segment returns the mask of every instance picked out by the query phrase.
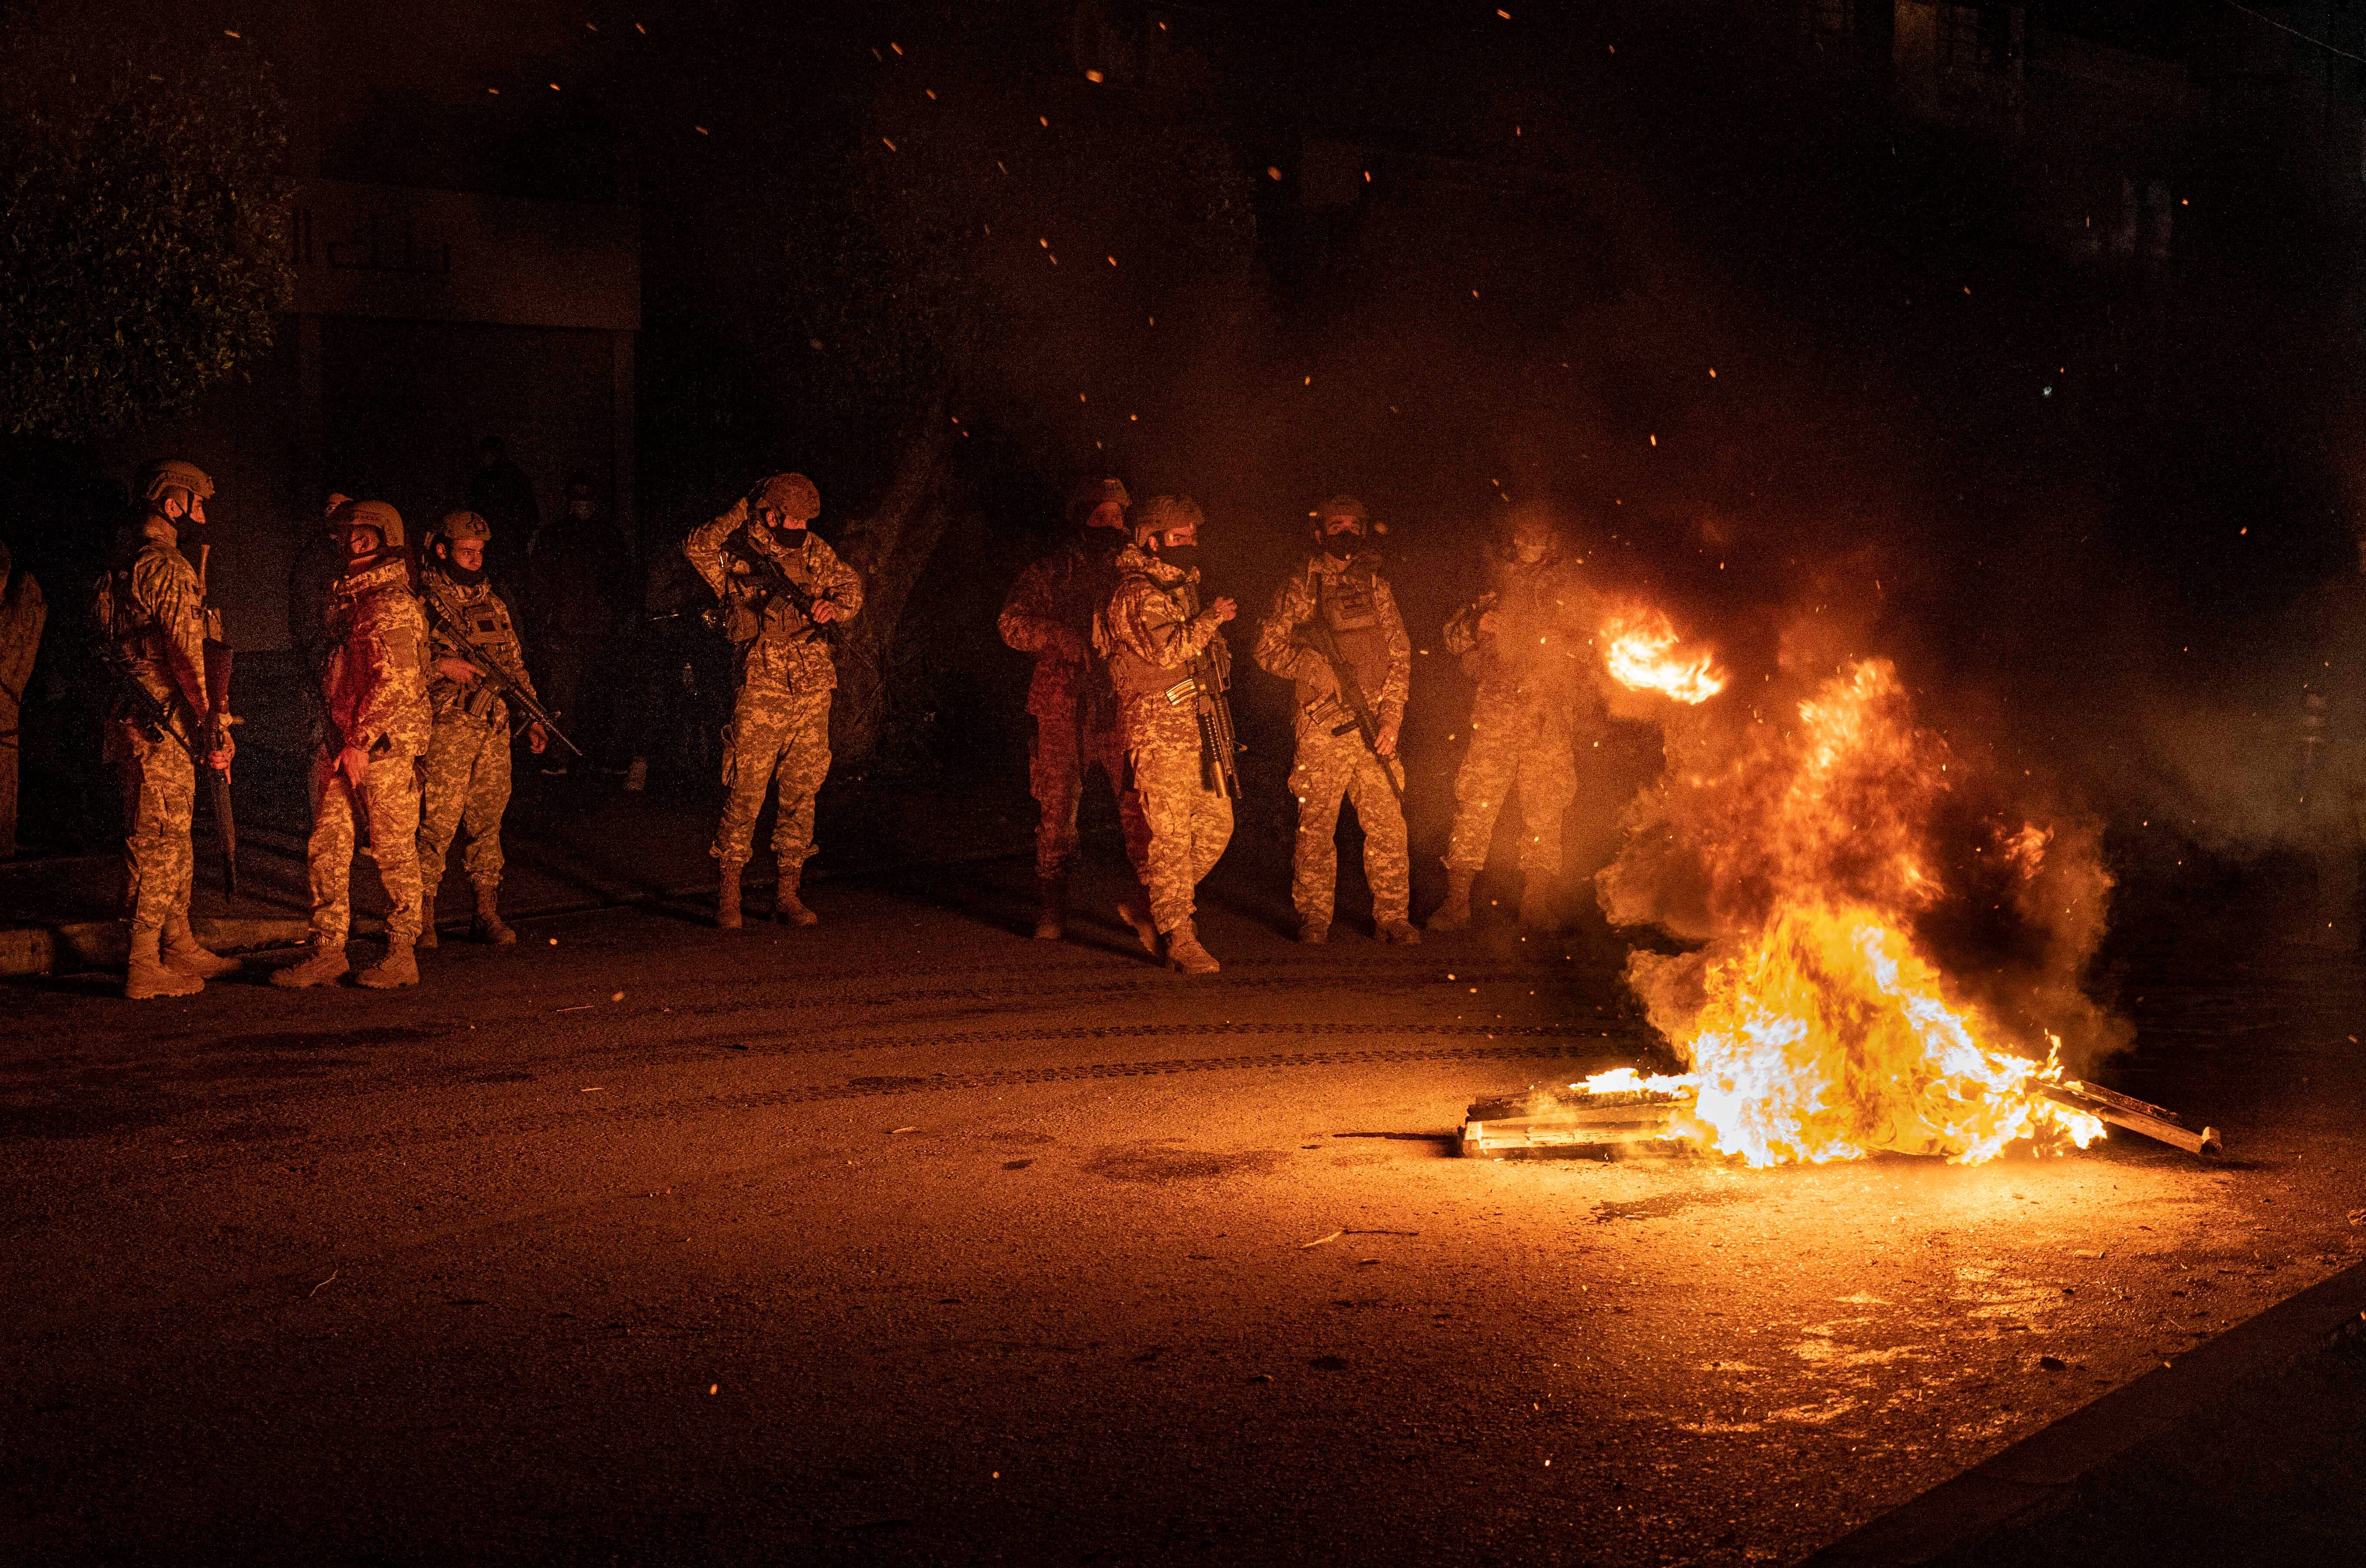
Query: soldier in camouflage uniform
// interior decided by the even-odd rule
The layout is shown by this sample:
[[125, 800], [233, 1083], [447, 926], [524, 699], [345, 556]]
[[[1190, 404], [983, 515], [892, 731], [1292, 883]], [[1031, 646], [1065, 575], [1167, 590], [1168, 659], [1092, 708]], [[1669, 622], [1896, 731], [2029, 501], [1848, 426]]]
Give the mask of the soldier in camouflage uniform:
[[1069, 523], [1078, 535], [1064, 548], [1027, 568], [1011, 590], [997, 626], [1005, 644], [1034, 658], [1027, 706], [1035, 722], [1030, 763], [1031, 789], [1040, 807], [1035, 852], [1042, 908], [1034, 936], [1057, 941], [1063, 933], [1068, 876], [1077, 848], [1076, 817], [1087, 767], [1098, 763], [1115, 794], [1129, 855], [1139, 876], [1145, 870], [1149, 835], [1137, 793], [1124, 785], [1124, 744], [1108, 666], [1092, 646], [1093, 617], [1108, 604], [1117, 583], [1116, 557], [1125, 541], [1125, 512], [1131, 499], [1121, 480], [1105, 479], [1087, 481], [1071, 501]]
[[[863, 602], [860, 579], [807, 525], [819, 511], [818, 491], [806, 477], [794, 473], [773, 476], [727, 513], [693, 531], [682, 554], [722, 602], [727, 633], [738, 651], [738, 690], [725, 750], [724, 781], [728, 793], [712, 852], [719, 863], [717, 925], [730, 930], [740, 926], [740, 879], [765, 796], [777, 780], [778, 795], [773, 841], [779, 868], [774, 919], [808, 927], [818, 918], [798, 899], [804, 863], [811, 856], [815, 800], [829, 766], [828, 718], [838, 671], [821, 626], [851, 619]], [[764, 576], [776, 570], [811, 599], [812, 615], [800, 612], [790, 593], [766, 586]]]
[[[426, 759], [418, 852], [424, 903], [418, 945], [436, 947], [435, 900], [455, 836], [464, 825], [469, 837], [462, 863], [476, 899], [471, 935], [480, 942], [513, 945], [516, 933], [499, 918], [497, 896], [504, 863], [500, 830], [513, 785], [509, 705], [469, 658], [490, 666], [538, 698], [529, 679], [510, 606], [487, 579], [483, 564], [491, 527], [474, 512], [456, 511], [444, 516], [422, 570], [421, 597], [429, 624], [429, 695], [433, 710], [433, 732]], [[528, 749], [538, 755], [547, 743], [540, 723], [527, 725]]]
[[1190, 974], [1215, 973], [1220, 966], [1198, 939], [1194, 923], [1196, 887], [1221, 857], [1233, 831], [1233, 802], [1221, 789], [1210, 789], [1204, 779], [1191, 665], [1237, 612], [1230, 597], [1200, 607], [1196, 535], [1204, 519], [1200, 508], [1188, 497], [1159, 496], [1144, 503], [1134, 518], [1132, 543], [1117, 557], [1118, 583], [1095, 628], [1095, 646], [1108, 660], [1119, 700], [1128, 761], [1148, 828], [1147, 908], [1129, 899], [1119, 909], [1154, 955], [1163, 937], [1168, 966]]
[[[1378, 932], [1387, 942], [1417, 943], [1420, 933], [1410, 924], [1407, 836], [1402, 804], [1380, 759], [1394, 759], [1410, 681], [1411, 646], [1377, 553], [1363, 547], [1369, 515], [1361, 502], [1341, 495], [1318, 510], [1313, 551], [1280, 587], [1256, 642], [1255, 660], [1266, 671], [1294, 682], [1296, 750], [1290, 788], [1300, 806], [1291, 884], [1303, 943], [1320, 944], [1328, 940], [1337, 876], [1335, 832], [1343, 797], [1352, 802], [1365, 835], [1365, 865]], [[1301, 638], [1301, 628], [1318, 618], [1327, 626], [1376, 720], [1378, 757], [1357, 728], [1329, 660]]]
[[[228, 737], [229, 716], [212, 713], [205, 675], [205, 643], [215, 627], [198, 578], [178, 547], [181, 529], [202, 526], [214, 486], [203, 471], [186, 462], [166, 461], [149, 469], [139, 524], [119, 544], [113, 566], [98, 581], [93, 601], [94, 623], [123, 672], [161, 705], [166, 718], [152, 735], [128, 695], [118, 695], [107, 727], [107, 759], [119, 769], [125, 806], [130, 959], [124, 995], [134, 999], [194, 994], [206, 979], [241, 967], [198, 944], [188, 919], [194, 861], [190, 839], [196, 787], [195, 763], [227, 769], [234, 749]], [[221, 748], [192, 756], [214, 734], [221, 737]]]
[[1457, 931], [1470, 924], [1471, 885], [1485, 862], [1504, 798], [1516, 788], [1521, 810], [1522, 924], [1551, 927], [1562, 866], [1562, 817], [1576, 793], [1572, 753], [1580, 732], [1597, 727], [1600, 698], [1594, 673], [1600, 661], [1593, 641], [1600, 618], [1598, 604], [1566, 558], [1558, 528], [1541, 510], [1522, 509], [1490, 554], [1490, 591], [1448, 621], [1444, 642], [1476, 684], [1468, 751], [1455, 781], [1457, 807], [1448, 855], [1448, 897], [1428, 921], [1431, 931]]
[[429, 749], [434, 726], [426, 680], [428, 627], [411, 589], [400, 513], [388, 502], [348, 502], [336, 515], [346, 540], [347, 570], [329, 592], [322, 616], [330, 649], [321, 681], [330, 735], [313, 760], [309, 782], [314, 820], [308, 848], [312, 936], [311, 956], [272, 976], [275, 986], [299, 987], [332, 982], [348, 971], [344, 947], [350, 926], [350, 886], [358, 820], [370, 835], [370, 852], [389, 902], [387, 953], [355, 979], [375, 989], [418, 983], [413, 946], [421, 931], [422, 898], [417, 848], [421, 798], [417, 761]]

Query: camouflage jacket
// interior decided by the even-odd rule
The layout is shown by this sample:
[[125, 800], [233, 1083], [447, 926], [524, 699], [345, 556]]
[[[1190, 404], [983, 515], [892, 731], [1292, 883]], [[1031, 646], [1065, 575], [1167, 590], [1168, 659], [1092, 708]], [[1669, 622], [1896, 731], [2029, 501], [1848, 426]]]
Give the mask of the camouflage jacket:
[[1109, 604], [1096, 622], [1093, 645], [1110, 662], [1112, 678], [1121, 695], [1129, 699], [1155, 694], [1170, 687], [1220, 633], [1219, 622], [1198, 609], [1199, 572], [1172, 566], [1131, 544], [1116, 558], [1119, 580]]
[[341, 743], [374, 752], [382, 745], [394, 755], [424, 754], [433, 730], [426, 677], [429, 628], [409, 585], [407, 565], [398, 557], [338, 580], [325, 596], [322, 616], [329, 645], [321, 674], [322, 698], [332, 731], [332, 750]]
[[772, 543], [762, 529], [746, 529], [748, 508], [744, 498], [728, 512], [694, 529], [684, 543], [682, 554], [723, 604], [727, 626], [739, 651], [741, 684], [791, 693], [834, 689], [838, 677], [830, 649], [785, 595], [768, 592], [745, 561], [725, 555], [725, 543], [738, 534], [738, 547], [776, 560], [791, 580], [817, 600], [833, 604], [839, 623], [851, 619], [861, 609], [864, 595], [860, 577], [809, 527], [801, 547], [784, 549]]
[[1008, 594], [998, 621], [998, 632], [1007, 646], [1034, 658], [1026, 708], [1037, 716], [1064, 715], [1082, 702], [1105, 709], [1112, 705], [1113, 692], [1106, 660], [1094, 647], [1095, 615], [1108, 604], [1119, 581], [1115, 552], [1094, 549], [1082, 541], [1035, 562], [1023, 571]]
[[38, 582], [29, 573], [15, 569], [7, 547], [0, 543], [0, 745], [13, 740], [16, 720], [33, 668], [46, 620], [46, 603]]
[[[115, 561], [98, 581], [93, 601], [94, 623], [100, 635], [122, 653], [138, 682], [175, 714], [191, 736], [208, 711], [205, 682], [204, 644], [209, 629], [204, 598], [196, 571], [178, 548], [176, 529], [168, 520], [150, 513], [121, 540]], [[118, 697], [116, 714], [120, 717], [124, 699]]]
[[[1578, 702], [1598, 696], [1601, 659], [1595, 642], [1602, 613], [1596, 597], [1565, 560], [1556, 558], [1527, 565], [1500, 554], [1491, 561], [1492, 590], [1453, 615], [1443, 629], [1447, 651], [1458, 656], [1483, 698], [1534, 697]], [[1481, 633], [1481, 619], [1491, 611], [1497, 616], [1493, 632]]]
[[1301, 711], [1336, 688], [1327, 660], [1298, 638], [1299, 628], [1320, 615], [1329, 624], [1341, 655], [1348, 660], [1380, 723], [1401, 719], [1409, 692], [1412, 648], [1391, 589], [1375, 556], [1362, 551], [1345, 560], [1328, 551], [1311, 558], [1282, 583], [1260, 628], [1253, 654], [1258, 665], [1269, 673], [1295, 682], [1297, 701]]

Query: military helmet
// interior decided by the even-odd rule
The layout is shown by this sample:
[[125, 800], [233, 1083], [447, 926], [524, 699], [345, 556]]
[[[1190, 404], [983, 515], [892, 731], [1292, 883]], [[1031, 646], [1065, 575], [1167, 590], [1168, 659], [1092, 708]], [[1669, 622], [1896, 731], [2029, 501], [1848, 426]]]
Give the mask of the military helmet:
[[820, 503], [817, 489], [805, 475], [792, 472], [774, 476], [765, 480], [758, 489], [750, 503], [752, 509], [775, 508], [788, 517], [802, 522], [809, 521], [819, 514]]
[[1353, 517], [1366, 533], [1375, 532], [1368, 508], [1357, 498], [1342, 494], [1331, 498], [1310, 514], [1311, 533], [1317, 546], [1322, 546], [1329, 537], [1329, 524], [1331, 519], [1341, 516]]
[[405, 545], [402, 519], [398, 510], [389, 503], [377, 501], [347, 501], [332, 514], [332, 523], [341, 533], [357, 527], [370, 527], [377, 532], [382, 550], [398, 550]]
[[1548, 558], [1556, 553], [1562, 541], [1560, 524], [1552, 511], [1540, 502], [1524, 502], [1514, 507], [1504, 525], [1504, 546], [1508, 554], [1524, 547], [1541, 547]]
[[1204, 513], [1198, 503], [1188, 496], [1161, 495], [1153, 497], [1136, 509], [1132, 520], [1136, 538], [1185, 526], [1196, 526], [1205, 522]]
[[1067, 520], [1073, 525], [1083, 526], [1102, 505], [1113, 502], [1122, 510], [1132, 505], [1132, 498], [1122, 481], [1115, 478], [1093, 478], [1082, 480], [1071, 491], [1067, 509]]
[[448, 513], [441, 519], [437, 531], [443, 538], [455, 543], [467, 540], [490, 541], [492, 536], [490, 525], [480, 514], [469, 510], [456, 510]]
[[215, 493], [214, 483], [205, 472], [195, 465], [182, 460], [173, 459], [155, 462], [146, 470], [143, 482], [143, 500], [155, 502], [168, 490], [179, 488], [197, 501], [209, 500]]

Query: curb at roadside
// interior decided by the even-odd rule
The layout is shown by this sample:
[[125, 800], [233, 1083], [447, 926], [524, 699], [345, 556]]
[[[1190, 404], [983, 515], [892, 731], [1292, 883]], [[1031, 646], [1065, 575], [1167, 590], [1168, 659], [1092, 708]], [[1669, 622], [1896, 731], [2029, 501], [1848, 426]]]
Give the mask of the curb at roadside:
[[[2119, 1491], [2158, 1490], [2217, 1434], [2236, 1428], [2250, 1404], [2278, 1398], [2276, 1383], [2321, 1358], [2338, 1358], [2338, 1336], [2356, 1336], [2366, 1314], [2366, 1264], [2357, 1264], [2233, 1328], [2226, 1333], [2074, 1412], [1964, 1472], [1870, 1522], [1805, 1560], [1799, 1568], [1870, 1568], [2051, 1560], [2038, 1533], [2082, 1509], [2110, 1510]], [[2281, 1464], [2305, 1470], [2311, 1438], [2278, 1433], [2298, 1453], [2275, 1456]]]

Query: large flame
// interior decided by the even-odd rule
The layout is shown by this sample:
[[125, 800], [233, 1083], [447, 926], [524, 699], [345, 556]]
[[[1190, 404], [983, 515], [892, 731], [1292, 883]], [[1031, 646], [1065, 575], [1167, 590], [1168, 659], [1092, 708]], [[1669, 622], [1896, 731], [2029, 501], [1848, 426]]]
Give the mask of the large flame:
[[1634, 605], [1613, 614], [1602, 626], [1608, 672], [1622, 684], [1633, 690], [1658, 692], [1687, 705], [1699, 705], [1725, 689], [1727, 676], [1715, 668], [1713, 655], [1707, 652], [1687, 653], [1680, 651], [1680, 637], [1664, 612]]
[[[1887, 660], [1851, 665], [1798, 706], [1797, 726], [1753, 725], [1723, 767], [1688, 768], [1663, 784], [1660, 807], [1690, 831], [1690, 874], [1702, 880], [1715, 931], [1705, 952], [1674, 957], [1636, 953], [1628, 976], [1690, 1070], [1698, 1136], [1753, 1166], [1852, 1158], [1887, 1150], [1981, 1163], [2021, 1143], [2045, 1154], [2087, 1145], [2102, 1134], [2101, 1122], [2045, 1093], [2061, 1071], [2050, 1049], [2042, 1062], [2014, 1046], [1977, 1005], [1959, 998], [1913, 937], [1915, 919], [1946, 899], [1932, 824], [1949, 788], [1945, 742], [1912, 724], [1908, 696]], [[2032, 882], [2043, 868], [2052, 834], [2034, 825], [1992, 831], [1994, 874]], [[1636, 899], [1633, 849], [1604, 884], [1612, 904]]]

